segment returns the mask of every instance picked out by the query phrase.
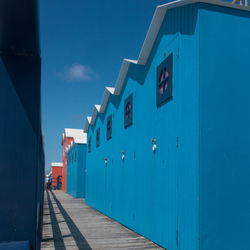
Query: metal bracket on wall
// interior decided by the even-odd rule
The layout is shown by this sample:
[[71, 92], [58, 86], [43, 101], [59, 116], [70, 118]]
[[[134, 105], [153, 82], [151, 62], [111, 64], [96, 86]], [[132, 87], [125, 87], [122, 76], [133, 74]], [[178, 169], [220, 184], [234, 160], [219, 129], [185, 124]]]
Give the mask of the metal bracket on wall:
[[121, 151], [121, 157], [123, 161], [125, 159], [125, 155], [124, 151]]
[[105, 167], [107, 167], [107, 158], [105, 156], [104, 160], [105, 164]]
[[156, 144], [156, 139], [152, 137], [151, 140], [152, 145], [153, 144], [152, 150], [154, 151], [152, 152], [155, 152], [157, 147]]

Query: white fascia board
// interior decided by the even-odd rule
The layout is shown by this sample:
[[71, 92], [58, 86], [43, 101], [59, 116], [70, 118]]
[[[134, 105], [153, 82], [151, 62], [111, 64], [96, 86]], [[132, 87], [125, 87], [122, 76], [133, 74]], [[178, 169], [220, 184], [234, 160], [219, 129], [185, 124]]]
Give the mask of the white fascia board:
[[85, 134], [83, 136], [74, 138], [74, 143], [77, 144], [87, 144], [87, 133], [83, 133]]
[[159, 6], [157, 7], [152, 20], [148, 31], [141, 50], [139, 56], [138, 60], [138, 64], [143, 65], [145, 65], [147, 61], [159, 31], [165, 16], [167, 10], [167, 6], [165, 5], [161, 6]]
[[57, 162], [52, 162], [51, 165], [51, 167], [62, 167], [64, 165], [60, 162], [61, 163]]
[[92, 123], [91, 122], [92, 117], [91, 116], [87, 116], [87, 119], [88, 123]]
[[108, 87], [104, 88], [108, 90], [106, 91], [108, 91], [112, 94], [114, 94], [115, 88], [113, 87]]
[[87, 116], [85, 123], [84, 130], [85, 133], [88, 133], [89, 125], [91, 122], [91, 116]]
[[106, 87], [104, 91], [104, 93], [102, 101], [101, 107], [99, 112], [102, 113], [104, 113], [106, 109], [107, 104], [109, 99], [109, 96], [114, 94], [115, 90], [115, 88], [111, 87]]
[[97, 117], [98, 112], [100, 112], [101, 105], [94, 105], [94, 107], [92, 115], [91, 123], [90, 123], [92, 126], [95, 122]]
[[122, 65], [118, 76], [118, 80], [117, 78], [114, 94], [117, 95], [119, 95], [122, 89], [124, 82], [125, 79], [130, 65], [131, 63], [135, 64], [139, 63], [135, 60], [127, 59], [123, 59]]
[[65, 128], [65, 133], [64, 131], [65, 137], [75, 138], [73, 137], [77, 136], [81, 136], [83, 133], [83, 129], [79, 129]]

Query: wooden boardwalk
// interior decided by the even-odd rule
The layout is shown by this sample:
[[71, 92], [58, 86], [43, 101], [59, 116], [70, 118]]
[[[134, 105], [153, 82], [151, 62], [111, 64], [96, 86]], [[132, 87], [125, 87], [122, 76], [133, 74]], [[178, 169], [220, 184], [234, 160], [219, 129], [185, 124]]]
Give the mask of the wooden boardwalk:
[[45, 192], [43, 227], [43, 238], [41, 248], [45, 250], [52, 249], [93, 249], [97, 250], [124, 249], [164, 249], [127, 228], [115, 221], [86, 205], [84, 199], [76, 199], [67, 194], [66, 194], [61, 191]]

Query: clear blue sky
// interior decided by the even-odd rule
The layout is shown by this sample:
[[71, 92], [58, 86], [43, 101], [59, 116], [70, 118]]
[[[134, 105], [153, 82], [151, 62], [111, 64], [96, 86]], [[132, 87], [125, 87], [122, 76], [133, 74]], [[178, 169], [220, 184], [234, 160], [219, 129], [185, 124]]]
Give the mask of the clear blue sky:
[[41, 54], [42, 60], [42, 124], [44, 132], [46, 165], [46, 170], [49, 170], [51, 162], [62, 161], [62, 153], [61, 138], [64, 128], [83, 128], [86, 116], [92, 114], [93, 104], [100, 104], [105, 86], [114, 86], [120, 69], [123, 58], [137, 59], [155, 10], [156, 6], [168, 2], [168, 0], [96, 0], [39, 0]]

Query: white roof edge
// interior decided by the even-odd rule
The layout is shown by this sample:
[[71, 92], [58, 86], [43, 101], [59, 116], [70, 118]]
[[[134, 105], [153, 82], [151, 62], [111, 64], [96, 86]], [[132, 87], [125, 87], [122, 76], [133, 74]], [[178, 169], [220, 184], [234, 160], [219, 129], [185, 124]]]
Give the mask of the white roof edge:
[[74, 140], [74, 144], [86, 144], [87, 142], [87, 133], [85, 133], [80, 137], [75, 137]]
[[122, 65], [118, 76], [118, 80], [117, 78], [114, 94], [117, 95], [119, 95], [122, 89], [124, 81], [126, 77], [129, 67], [131, 63], [135, 64], [139, 63], [135, 60], [127, 59], [123, 59]]
[[97, 105], [96, 103], [95, 107], [98, 112], [99, 112], [101, 105]]
[[[141, 50], [139, 54], [138, 60], [124, 59], [123, 60], [118, 77], [116, 83], [115, 88], [107, 87], [105, 89], [103, 98], [101, 106], [99, 112], [104, 113], [107, 105], [110, 94], [119, 95], [123, 87], [124, 81], [126, 78], [129, 67], [131, 63], [141, 65], [145, 65], [151, 52], [153, 46], [167, 11], [169, 9], [195, 3], [205, 3], [225, 7], [247, 11], [250, 11], [250, 6], [245, 6], [237, 4], [233, 4], [229, 2], [225, 2], [217, 0], [178, 0], [172, 2], [157, 6], [143, 44]], [[87, 122], [88, 116], [85, 125], [84, 132], [88, 133], [89, 124], [94, 125], [97, 117], [93, 117], [93, 121]]]
[[89, 125], [91, 122], [92, 117], [91, 116], [87, 116], [85, 123], [84, 130], [85, 133], [89, 133], [88, 132]]
[[105, 87], [105, 89], [106, 89], [112, 94], [114, 94], [115, 88], [113, 87]]
[[62, 167], [63, 165], [63, 163], [61, 162], [52, 162], [51, 165], [51, 167]]
[[159, 6], [159, 8], [167, 6], [168, 8], [172, 8], [184, 5], [186, 5], [194, 3], [204, 3], [216, 5], [220, 6], [227, 7], [235, 9], [239, 9], [243, 10], [250, 11], [250, 6], [246, 6], [238, 4], [233, 4], [232, 2], [228, 2], [217, 0], [178, 0], [174, 1], [160, 5], [157, 6], [157, 9]]
[[167, 9], [166, 5], [161, 6], [163, 7], [158, 6], [156, 9], [149, 27], [148, 31], [138, 58], [138, 64], [143, 65], [145, 65], [147, 61], [156, 38], [160, 28], [163, 20], [165, 16]]
[[98, 112], [100, 112], [101, 105], [99, 105], [95, 104], [94, 107], [92, 115], [91, 123], [89, 124], [94, 124], [95, 123]]
[[130, 63], [137, 64], [138, 62], [138, 60], [127, 59], [125, 58], [124, 60]]
[[102, 101], [101, 107], [99, 112], [102, 113], [104, 113], [105, 112], [109, 97], [109, 96], [114, 94], [115, 90], [115, 88], [111, 87], [105, 87], [104, 93]]
[[65, 128], [64, 131], [64, 137], [68, 137], [73, 138], [76, 136], [81, 136], [83, 133], [84, 132], [83, 129], [77, 129], [69, 128]]
[[87, 116], [87, 119], [90, 124], [92, 117], [91, 116]]

